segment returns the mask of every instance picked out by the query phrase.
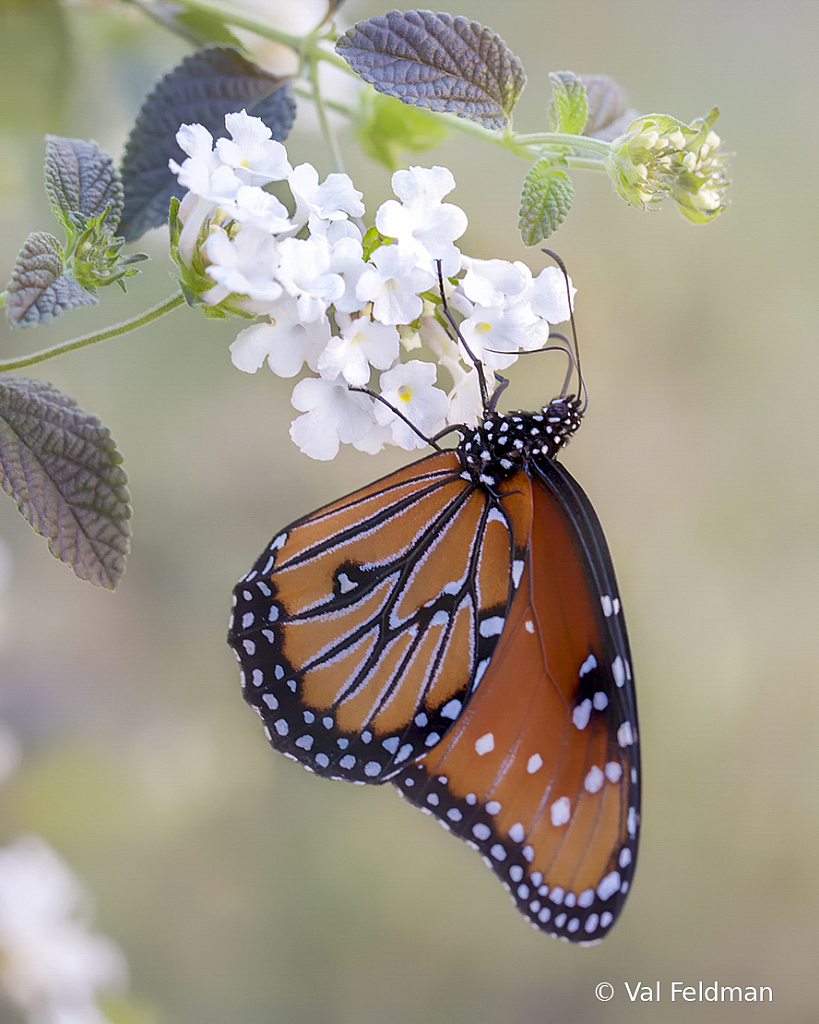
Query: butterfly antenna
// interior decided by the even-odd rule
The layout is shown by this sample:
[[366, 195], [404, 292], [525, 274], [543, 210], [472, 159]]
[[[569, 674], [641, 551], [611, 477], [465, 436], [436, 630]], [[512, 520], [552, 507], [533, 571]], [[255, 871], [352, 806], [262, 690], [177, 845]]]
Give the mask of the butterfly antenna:
[[565, 264], [559, 255], [553, 251], [548, 249], [541, 250], [553, 259], [563, 274], [566, 287], [573, 347], [579, 386], [583, 394], [583, 404], [581, 414], [585, 411], [588, 405], [588, 390], [581, 369], [576, 327], [573, 311], [569, 276]]
[[443, 311], [452, 328], [458, 340], [465, 350], [476, 369], [478, 376], [483, 408], [486, 410], [490, 407], [485, 375], [482, 363], [474, 354], [465, 340], [448, 306], [444, 289], [444, 282], [442, 270], [442, 263], [439, 259], [436, 263]]
[[[568, 390], [572, 377], [577, 370], [577, 363], [568, 338], [559, 332], [550, 332], [549, 340], [557, 339], [564, 343], [556, 345], [548, 345], [539, 349], [523, 349], [514, 354], [518, 357], [553, 351], [562, 352], [568, 358], [568, 367], [560, 393], [560, 397], [564, 398]], [[508, 385], [508, 380], [495, 372], [495, 378], [500, 386], [493, 394], [490, 400], [490, 411], [494, 411], [501, 393]], [[487, 351], [504, 355], [508, 354], [499, 350], [487, 349]]]

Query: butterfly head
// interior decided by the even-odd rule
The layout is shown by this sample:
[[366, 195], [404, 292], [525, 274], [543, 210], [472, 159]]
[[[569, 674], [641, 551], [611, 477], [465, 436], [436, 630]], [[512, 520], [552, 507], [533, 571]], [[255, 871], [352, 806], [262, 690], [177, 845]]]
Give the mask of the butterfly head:
[[489, 411], [479, 426], [461, 428], [462, 440], [457, 449], [463, 469], [476, 482], [491, 489], [529, 463], [536, 455], [552, 459], [568, 441], [580, 425], [582, 414], [581, 402], [576, 396], [562, 396], [554, 399], [539, 412], [514, 412], [505, 414]]

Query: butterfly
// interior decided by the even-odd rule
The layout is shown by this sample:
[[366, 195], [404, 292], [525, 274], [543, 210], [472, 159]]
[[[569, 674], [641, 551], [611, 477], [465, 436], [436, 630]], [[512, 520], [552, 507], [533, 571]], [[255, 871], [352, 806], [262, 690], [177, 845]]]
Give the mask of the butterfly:
[[500, 414], [484, 389], [484, 417], [478, 426], [457, 426], [458, 446], [440, 450], [294, 522], [276, 535], [236, 587], [228, 639], [240, 661], [244, 697], [261, 716], [271, 745], [318, 775], [363, 784], [393, 783], [401, 795], [479, 852], [534, 927], [569, 941], [594, 945], [608, 932], [621, 911], [635, 871], [640, 817], [640, 766], [636, 702], [629, 644], [616, 580], [604, 534], [590, 501], [556, 456], [578, 428], [586, 405], [565, 390], [539, 411]]

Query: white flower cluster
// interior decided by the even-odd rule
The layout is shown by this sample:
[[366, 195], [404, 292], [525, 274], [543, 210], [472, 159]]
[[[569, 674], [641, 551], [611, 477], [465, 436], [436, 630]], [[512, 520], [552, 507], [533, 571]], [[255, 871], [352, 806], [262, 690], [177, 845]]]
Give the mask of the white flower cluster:
[[[16, 839], [0, 848], [0, 992], [20, 1010], [29, 1024], [111, 1024], [96, 1002], [99, 991], [123, 988], [128, 977], [124, 956], [112, 940], [91, 931], [88, 920], [90, 901], [87, 893], [58, 854], [36, 835]], [[0, 722], [0, 783], [12, 774], [19, 760], [20, 750], [12, 733]], [[4, 618], [2, 605], [10, 580], [12, 562], [5, 544], [0, 539], [0, 627]]]
[[[209, 306], [266, 318], [242, 331], [230, 348], [235, 366], [253, 373], [266, 362], [278, 376], [293, 377], [306, 365], [314, 373], [296, 383], [291, 402], [302, 414], [292, 423], [291, 436], [303, 452], [316, 459], [333, 459], [341, 442], [372, 453], [391, 443], [411, 451], [425, 442], [386, 405], [350, 387], [369, 387], [428, 437], [452, 423], [476, 423], [482, 412], [478, 375], [469, 352], [491, 372], [511, 366], [520, 351], [545, 347], [552, 324], [565, 321], [570, 313], [565, 280], [558, 269], [550, 266], [535, 278], [523, 262], [471, 259], [454, 245], [468, 227], [466, 213], [442, 199], [456, 186], [450, 170], [441, 167], [400, 169], [391, 178], [396, 199], [385, 201], [375, 214], [375, 231], [362, 232], [363, 199], [346, 174], [331, 174], [321, 183], [315, 168], [306, 163], [291, 169], [286, 151], [261, 120], [243, 112], [225, 116], [230, 137], [216, 140], [200, 125], [183, 125], [176, 138], [188, 157], [182, 164], [169, 163], [188, 192], [178, 208], [175, 253], [186, 287]], [[445, 326], [437, 270], [440, 262], [448, 304], [468, 349]], [[293, 198], [293, 212], [262, 187], [267, 183], [286, 180]], [[424, 346], [437, 362], [401, 357]], [[446, 370], [453, 384], [448, 391], [437, 385], [438, 365]], [[381, 371], [376, 387], [372, 371]]]
[[96, 1004], [98, 989], [120, 988], [126, 983], [127, 969], [122, 953], [112, 941], [89, 931], [87, 920], [87, 896], [69, 869], [51, 848], [38, 837], [31, 836], [16, 840], [0, 850], [0, 976], [4, 990], [27, 1015], [32, 1024], [110, 1024]]

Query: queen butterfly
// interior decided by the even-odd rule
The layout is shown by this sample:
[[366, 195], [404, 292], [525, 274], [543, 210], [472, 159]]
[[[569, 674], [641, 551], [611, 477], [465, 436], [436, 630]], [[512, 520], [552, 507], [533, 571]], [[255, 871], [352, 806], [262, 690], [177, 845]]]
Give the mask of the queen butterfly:
[[244, 697], [261, 715], [271, 744], [318, 775], [364, 784], [391, 781], [403, 796], [481, 853], [534, 927], [570, 941], [595, 944], [609, 931], [625, 901], [635, 867], [639, 828], [640, 772], [636, 705], [629, 647], [614, 571], [602, 529], [587, 496], [555, 456], [577, 430], [584, 410], [578, 397], [561, 394], [539, 412], [497, 413], [495, 392], [478, 427], [459, 426], [460, 441], [296, 521], [277, 535], [236, 588], [228, 640], [241, 663]]

